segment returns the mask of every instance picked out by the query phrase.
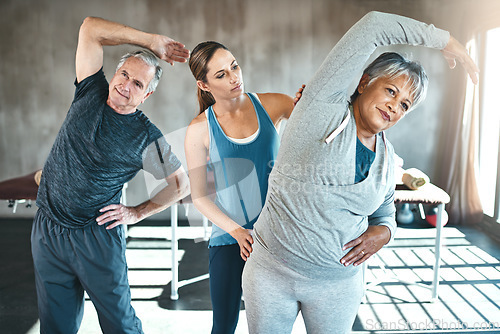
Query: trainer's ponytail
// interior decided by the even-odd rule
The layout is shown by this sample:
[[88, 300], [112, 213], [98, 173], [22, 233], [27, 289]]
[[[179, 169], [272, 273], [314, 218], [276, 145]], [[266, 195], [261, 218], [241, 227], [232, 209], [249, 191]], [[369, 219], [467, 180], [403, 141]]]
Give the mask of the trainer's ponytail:
[[203, 90], [198, 87], [197, 95], [199, 106], [200, 109], [199, 114], [203, 113], [207, 108], [214, 104], [215, 104], [215, 100], [213, 97], [213, 95], [209, 92]]

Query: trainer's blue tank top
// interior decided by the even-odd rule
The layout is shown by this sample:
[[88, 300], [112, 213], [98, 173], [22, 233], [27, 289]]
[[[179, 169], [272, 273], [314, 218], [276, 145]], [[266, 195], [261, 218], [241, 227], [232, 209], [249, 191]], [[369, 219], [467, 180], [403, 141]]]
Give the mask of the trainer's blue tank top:
[[[214, 173], [216, 196], [215, 203], [225, 214], [246, 229], [252, 229], [263, 207], [268, 189], [268, 178], [274, 163], [279, 147], [279, 136], [272, 121], [255, 94], [249, 93], [248, 95], [254, 107], [259, 125], [256, 137], [246, 143], [237, 143], [225, 134], [217, 120], [212, 107], [207, 108], [207, 118], [210, 131], [209, 158], [208, 168]], [[228, 245], [238, 243], [233, 237], [220, 228], [213, 224], [209, 247]]]

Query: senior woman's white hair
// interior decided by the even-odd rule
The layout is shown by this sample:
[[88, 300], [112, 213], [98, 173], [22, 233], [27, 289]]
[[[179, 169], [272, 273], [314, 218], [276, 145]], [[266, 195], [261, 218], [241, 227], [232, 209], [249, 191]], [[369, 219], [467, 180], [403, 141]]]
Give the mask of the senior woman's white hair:
[[[387, 77], [393, 79], [403, 75], [407, 75], [407, 80], [406, 84], [410, 84], [410, 93], [413, 99], [412, 107], [408, 111], [413, 110], [418, 104], [424, 100], [427, 92], [428, 82], [428, 78], [422, 65], [418, 62], [409, 60], [397, 53], [393, 52], [386, 52], [377, 57], [374, 61], [367, 66], [363, 72], [363, 75], [367, 74], [369, 78], [368, 86], [380, 77]], [[360, 95], [357, 89], [351, 96], [351, 104]]]

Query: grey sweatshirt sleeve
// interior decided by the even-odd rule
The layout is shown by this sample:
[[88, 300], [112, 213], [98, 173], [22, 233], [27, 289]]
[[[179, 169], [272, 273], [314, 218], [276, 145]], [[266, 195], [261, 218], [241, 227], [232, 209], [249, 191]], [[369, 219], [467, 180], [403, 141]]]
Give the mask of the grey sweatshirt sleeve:
[[348, 98], [347, 91], [353, 79], [353, 75], [360, 71], [370, 56], [377, 47], [398, 44], [419, 45], [432, 48], [442, 49], [447, 45], [450, 36], [448, 32], [418, 21], [398, 15], [378, 12], [370, 12], [353, 26], [349, 30], [334, 47], [316, 73], [307, 85], [306, 90], [310, 92], [309, 99], [317, 99], [327, 102], [339, 103]]
[[396, 211], [394, 203], [394, 198], [395, 188], [391, 186], [386, 194], [385, 199], [382, 205], [371, 215], [368, 218], [369, 225], [382, 225], [388, 227], [390, 231], [391, 236], [389, 242], [393, 240], [395, 235], [396, 229], [395, 213]]

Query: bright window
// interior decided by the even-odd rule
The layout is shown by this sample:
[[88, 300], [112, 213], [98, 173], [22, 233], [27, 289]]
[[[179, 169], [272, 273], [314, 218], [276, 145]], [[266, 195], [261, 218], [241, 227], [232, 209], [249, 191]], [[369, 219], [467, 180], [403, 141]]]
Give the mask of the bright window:
[[500, 130], [500, 55], [500, 28], [496, 28], [488, 31], [485, 35], [484, 64], [481, 77], [482, 93], [480, 110], [481, 116], [479, 148], [479, 190], [484, 214], [494, 218], [498, 221], [499, 217], [498, 208], [499, 208], [500, 194], [499, 188], [500, 184], [497, 179], [500, 175], [499, 170], [499, 152]]

